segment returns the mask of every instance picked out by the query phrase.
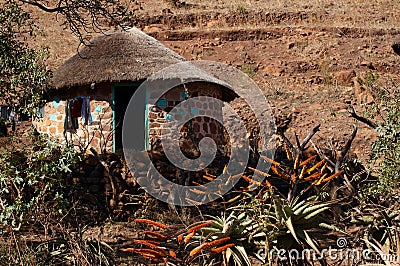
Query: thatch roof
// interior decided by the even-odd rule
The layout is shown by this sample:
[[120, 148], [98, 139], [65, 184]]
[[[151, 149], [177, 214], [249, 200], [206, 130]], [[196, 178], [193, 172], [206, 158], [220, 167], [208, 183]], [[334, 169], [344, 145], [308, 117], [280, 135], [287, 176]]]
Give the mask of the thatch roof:
[[75, 55], [69, 59], [55, 72], [52, 80], [52, 84], [56, 89], [67, 88], [87, 84], [107, 82], [136, 81], [145, 79], [154, 73], [172, 64], [184, 61], [185, 59], [173, 51], [169, 49], [150, 36], [135, 28], [127, 30], [114, 30], [94, 39], [90, 45], [84, 47]]
[[[187, 61], [186, 62], [182, 62], [167, 67], [151, 76], [147, 80], [149, 84], [155, 84], [160, 83], [159, 85], [163, 87], [163, 88], [174, 87], [175, 84], [180, 84], [194, 82], [199, 81], [213, 83], [223, 86], [227, 88], [231, 89], [231, 85], [218, 79], [210, 73], [200, 67], [201, 61]], [[151, 85], [150, 88], [157, 87], [156, 85]], [[205, 63], [209, 63], [206, 60]]]

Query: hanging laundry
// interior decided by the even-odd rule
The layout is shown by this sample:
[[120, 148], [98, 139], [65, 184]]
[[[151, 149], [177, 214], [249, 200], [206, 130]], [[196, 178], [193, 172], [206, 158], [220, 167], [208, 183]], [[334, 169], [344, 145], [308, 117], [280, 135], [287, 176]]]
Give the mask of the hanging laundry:
[[84, 125], [90, 125], [92, 122], [92, 117], [90, 109], [90, 96], [85, 96], [80, 99], [82, 99], [82, 103], [81, 110], [82, 121]]
[[82, 98], [77, 98], [73, 100], [72, 99], [71, 114], [72, 118], [76, 118], [81, 117], [82, 108], [82, 104], [83, 100]]
[[8, 118], [7, 106], [1, 106], [0, 108], [1, 118], [3, 118], [5, 120], [9, 119]]
[[39, 107], [37, 110], [37, 117], [40, 118], [44, 118], [45, 114], [45, 108], [43, 107]]
[[74, 100], [67, 100], [65, 111], [64, 129], [64, 133], [66, 132], [75, 133], [78, 128], [78, 120], [77, 118], [72, 116], [72, 109], [74, 102]]
[[13, 107], [12, 109], [11, 105], [8, 110], [9, 113], [8, 116], [9, 121], [12, 122], [15, 120], [15, 112]]

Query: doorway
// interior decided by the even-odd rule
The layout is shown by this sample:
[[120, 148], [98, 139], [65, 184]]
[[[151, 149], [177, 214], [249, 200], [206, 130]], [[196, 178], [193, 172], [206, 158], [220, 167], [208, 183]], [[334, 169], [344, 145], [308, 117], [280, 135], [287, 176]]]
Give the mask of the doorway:
[[[128, 110], [128, 106], [132, 97], [141, 83], [130, 83], [128, 84], [114, 84], [112, 93], [113, 107], [113, 127], [114, 131], [113, 146], [113, 151], [118, 153], [122, 152], [124, 144], [129, 146], [129, 149], [139, 150], [143, 150], [147, 147], [146, 140], [147, 117], [146, 112], [146, 95], [142, 96], [143, 99], [131, 104]], [[135, 115], [129, 115], [129, 126], [124, 133], [124, 119], [127, 112]], [[125, 134], [124, 141], [123, 140], [123, 134]]]

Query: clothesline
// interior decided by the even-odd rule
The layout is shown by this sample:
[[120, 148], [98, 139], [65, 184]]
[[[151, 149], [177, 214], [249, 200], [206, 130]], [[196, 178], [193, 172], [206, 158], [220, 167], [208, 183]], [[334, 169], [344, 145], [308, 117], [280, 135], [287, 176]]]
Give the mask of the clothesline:
[[92, 122], [92, 118], [90, 110], [90, 96], [79, 96], [75, 98], [67, 101], [66, 105], [65, 112], [64, 131], [67, 132], [76, 133], [76, 131], [79, 127], [78, 120], [79, 117], [82, 117], [82, 121], [84, 125], [90, 125]]

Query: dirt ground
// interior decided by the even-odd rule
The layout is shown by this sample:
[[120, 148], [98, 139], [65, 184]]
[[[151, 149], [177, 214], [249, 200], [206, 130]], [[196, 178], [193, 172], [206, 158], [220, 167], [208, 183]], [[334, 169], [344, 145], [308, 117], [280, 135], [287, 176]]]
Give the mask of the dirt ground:
[[[131, 18], [131, 22], [189, 60], [211, 60], [233, 65], [252, 77], [265, 94], [276, 114], [291, 121], [286, 134], [293, 141], [295, 132], [303, 139], [315, 125], [321, 124], [321, 129], [313, 139], [315, 143], [333, 150], [340, 150], [351, 134], [355, 124], [360, 128], [351, 149], [363, 163], [368, 161], [368, 151], [376, 133], [373, 130], [349, 117], [347, 110], [348, 105], [352, 105], [360, 115], [365, 115], [365, 108], [373, 102], [374, 98], [353, 81], [358, 77], [362, 77], [371, 72], [380, 74], [379, 82], [398, 81], [400, 77], [400, 57], [394, 54], [390, 46], [393, 41], [400, 37], [400, 2], [387, 0], [344, 0], [330, 1], [324, 0], [302, 1], [268, 1], [246, 0], [231, 1], [191, 0], [184, 1], [163, 0], [149, 1], [139, 0], [130, 5], [136, 16]], [[37, 37], [36, 46], [48, 45], [50, 50], [49, 67], [53, 70], [76, 51], [79, 42], [68, 31], [62, 28], [60, 19], [35, 11], [42, 33]], [[131, 229], [126, 232], [126, 225], [115, 225], [112, 229], [104, 230], [103, 238], [112, 242], [118, 242], [132, 235]]]

